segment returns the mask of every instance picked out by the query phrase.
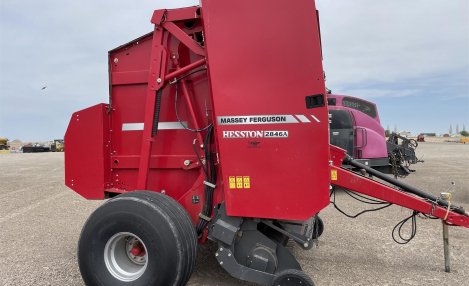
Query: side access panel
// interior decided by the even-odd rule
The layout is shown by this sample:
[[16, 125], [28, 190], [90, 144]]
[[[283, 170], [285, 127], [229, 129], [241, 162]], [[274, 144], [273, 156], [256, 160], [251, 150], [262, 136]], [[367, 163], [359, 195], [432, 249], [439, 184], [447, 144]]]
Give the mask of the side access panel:
[[87, 199], [102, 199], [106, 196], [104, 191], [107, 187], [108, 177], [110, 172], [109, 127], [109, 117], [106, 113], [107, 108], [107, 104], [98, 104], [73, 114], [66, 132], [64, 141], [65, 151], [65, 184], [70, 188], [82, 196]]
[[280, 1], [260, 0], [256, 1], [246, 0], [232, 1], [202, 0], [202, 15], [209, 73], [215, 114], [217, 118], [216, 131], [228, 215], [233, 216], [304, 220], [328, 205], [329, 180], [328, 157], [329, 144], [328, 119], [322, 63], [319, 30], [315, 5], [313, 0]]

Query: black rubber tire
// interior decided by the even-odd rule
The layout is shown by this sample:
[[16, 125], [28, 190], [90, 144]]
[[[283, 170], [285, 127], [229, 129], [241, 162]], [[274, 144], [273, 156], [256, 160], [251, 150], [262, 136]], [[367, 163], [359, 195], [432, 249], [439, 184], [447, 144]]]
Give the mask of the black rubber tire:
[[[183, 285], [188, 281], [195, 267], [197, 258], [198, 240], [196, 230], [192, 220], [185, 209], [175, 200], [165, 195], [156, 192], [148, 191], [136, 191], [120, 195], [124, 197], [127, 196], [132, 196], [141, 198], [157, 203], [162, 203], [166, 205], [175, 212], [174, 216], [178, 217], [176, 223], [180, 225], [181, 229], [183, 229], [182, 233], [185, 242], [189, 242], [188, 249], [190, 250], [185, 253], [189, 256], [186, 264], [187, 270], [186, 268], [187, 277], [182, 281], [186, 281]], [[166, 200], [158, 200], [162, 197], [166, 198]]]
[[312, 280], [307, 274], [300, 270], [294, 269], [287, 269], [277, 274], [272, 284], [272, 286], [315, 286], [315, 285]]
[[[324, 230], [324, 223], [322, 219], [318, 216], [317, 219], [317, 224], [314, 225], [313, 230], [312, 239], [317, 239], [323, 234]], [[316, 232], [316, 228], [317, 226], [317, 230]]]
[[[194, 226], [190, 217], [181, 205], [171, 198], [160, 193], [144, 191], [136, 191], [117, 196], [110, 200], [97, 209], [89, 218], [83, 227], [78, 246], [78, 256], [79, 268], [86, 285], [91, 286], [119, 286], [123, 285], [146, 286], [172, 285], [176, 286], [185, 285], [189, 279], [195, 266], [197, 251], [197, 238]], [[121, 232], [129, 232], [139, 237], [145, 245], [148, 255], [148, 265], [144, 272], [137, 280], [130, 282], [123, 282], [114, 277], [107, 268], [104, 261], [104, 249], [107, 242], [112, 236]]]

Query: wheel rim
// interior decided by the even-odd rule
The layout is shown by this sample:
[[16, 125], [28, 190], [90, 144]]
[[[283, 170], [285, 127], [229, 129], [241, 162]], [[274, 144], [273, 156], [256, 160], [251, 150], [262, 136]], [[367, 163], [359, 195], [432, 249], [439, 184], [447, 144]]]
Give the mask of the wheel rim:
[[144, 243], [138, 236], [128, 232], [122, 232], [116, 234], [110, 238], [106, 244], [104, 251], [104, 258], [105, 264], [109, 272], [117, 279], [124, 282], [129, 282], [134, 281], [141, 277], [145, 271], [148, 264], [148, 253]]

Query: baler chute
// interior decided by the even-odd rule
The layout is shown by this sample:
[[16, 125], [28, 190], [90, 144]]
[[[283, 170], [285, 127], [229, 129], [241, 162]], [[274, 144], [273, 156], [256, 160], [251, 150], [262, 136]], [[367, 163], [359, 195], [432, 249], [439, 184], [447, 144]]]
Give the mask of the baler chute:
[[110, 103], [97, 105], [74, 114], [66, 134], [66, 185], [88, 199], [112, 198], [91, 215], [84, 227], [80, 238], [78, 255], [80, 270], [86, 285], [185, 285], [194, 269], [197, 245], [211, 239], [219, 245], [215, 255], [220, 265], [234, 277], [264, 285], [314, 285], [285, 245], [290, 238], [307, 250], [322, 232], [323, 224], [317, 213], [328, 205], [331, 185], [349, 189], [443, 219], [450, 224], [468, 226], [469, 217], [455, 208], [391, 188], [342, 168], [346, 153], [329, 145], [328, 115], [320, 46], [319, 29], [314, 1], [307, 0], [287, 1], [238, 1], [202, 0], [200, 7], [155, 11], [152, 18], [154, 31], [109, 52]]

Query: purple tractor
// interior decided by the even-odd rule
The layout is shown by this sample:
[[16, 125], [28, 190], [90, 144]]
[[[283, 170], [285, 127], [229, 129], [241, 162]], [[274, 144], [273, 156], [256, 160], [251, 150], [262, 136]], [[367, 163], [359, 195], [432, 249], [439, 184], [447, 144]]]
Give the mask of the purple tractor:
[[406, 138], [395, 133], [391, 133], [386, 141], [385, 131], [381, 124], [377, 108], [374, 103], [355, 97], [344, 95], [327, 94], [330, 120], [330, 143], [347, 151], [347, 153], [361, 163], [385, 173], [394, 175], [396, 177], [404, 177], [415, 170], [410, 169], [410, 165], [421, 161], [416, 157], [415, 150], [418, 145], [416, 140]]

